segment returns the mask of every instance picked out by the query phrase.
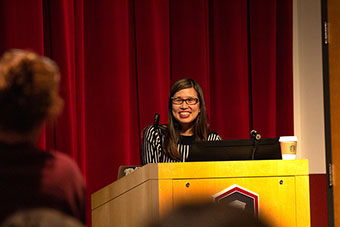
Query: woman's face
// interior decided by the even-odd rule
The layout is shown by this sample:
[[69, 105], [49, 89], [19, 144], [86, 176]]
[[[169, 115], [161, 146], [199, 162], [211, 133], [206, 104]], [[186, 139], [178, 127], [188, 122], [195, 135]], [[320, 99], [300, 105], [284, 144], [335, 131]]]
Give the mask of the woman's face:
[[[200, 107], [199, 100], [197, 103], [193, 104], [195, 99], [198, 100], [198, 96], [196, 90], [193, 88], [187, 88], [179, 91], [174, 94], [172, 102], [172, 113], [174, 117], [180, 124], [182, 128], [183, 129], [187, 129], [191, 127], [192, 127], [194, 121], [200, 112]], [[187, 100], [187, 102], [183, 101], [180, 105], [181, 100]]]

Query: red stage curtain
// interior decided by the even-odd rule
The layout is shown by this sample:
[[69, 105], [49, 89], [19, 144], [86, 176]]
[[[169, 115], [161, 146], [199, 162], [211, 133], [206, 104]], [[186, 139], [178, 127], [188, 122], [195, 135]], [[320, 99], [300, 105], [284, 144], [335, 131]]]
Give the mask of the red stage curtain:
[[48, 127], [41, 139], [40, 146], [59, 150], [68, 154], [78, 163], [86, 178], [89, 194], [110, 183], [116, 179], [117, 170], [120, 165], [140, 164], [140, 133], [143, 128], [153, 122], [154, 113], [161, 113], [161, 123], [167, 123], [167, 100], [171, 85], [177, 80], [184, 77], [191, 77], [199, 82], [204, 90], [211, 128], [226, 139], [248, 138], [250, 129], [255, 129], [261, 133], [263, 137], [274, 137], [284, 135], [293, 135], [292, 36], [292, 0], [239, 0], [235, 1], [215, 0], [100, 0], [96, 1], [70, 0], [53, 1], [49, 0], [12, 1], [0, 0], [0, 54], [11, 48], [27, 48], [50, 57], [58, 63], [62, 74], [61, 93], [65, 101], [64, 111], [53, 127]]

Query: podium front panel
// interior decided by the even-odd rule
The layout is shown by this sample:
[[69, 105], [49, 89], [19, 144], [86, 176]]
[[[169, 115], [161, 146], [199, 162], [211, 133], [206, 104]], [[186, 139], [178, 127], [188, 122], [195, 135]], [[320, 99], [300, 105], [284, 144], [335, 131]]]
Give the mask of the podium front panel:
[[258, 213], [258, 216], [267, 220], [274, 226], [297, 226], [296, 219], [296, 202], [295, 185], [296, 187], [295, 177], [257, 177], [255, 178], [235, 178], [203, 179], [197, 180], [199, 179], [174, 180], [174, 187], [173, 198], [175, 206], [182, 203], [195, 202], [195, 200], [201, 200], [212, 201], [214, 195], [233, 186], [237, 186], [242, 189], [258, 195], [258, 210], [253, 213]]
[[[265, 217], [275, 226], [291, 226], [306, 227], [310, 226], [309, 179], [308, 160], [268, 160], [264, 161], [246, 161], [212, 162], [170, 163], [149, 164], [124, 177], [92, 194], [92, 226], [139, 226], [146, 221], [160, 218], [175, 206], [185, 202], [214, 199], [223, 202], [228, 201], [240, 206], [250, 209], [248, 201], [255, 201], [252, 208], [258, 217]], [[234, 203], [235, 196], [242, 196], [237, 198]]]

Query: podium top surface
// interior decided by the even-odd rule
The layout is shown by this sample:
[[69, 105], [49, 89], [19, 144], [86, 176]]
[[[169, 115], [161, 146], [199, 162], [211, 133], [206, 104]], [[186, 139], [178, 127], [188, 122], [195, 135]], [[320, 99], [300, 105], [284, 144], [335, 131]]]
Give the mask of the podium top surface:
[[208, 162], [196, 162], [174, 163], [169, 163], [147, 164], [152, 168], [157, 168], [158, 172], [157, 179], [191, 179], [198, 178], [243, 177], [277, 176], [284, 176], [309, 175], [308, 160], [249, 160], [247, 161], [230, 161]]
[[160, 163], [152, 163], [148, 164], [128, 175], [108, 185], [92, 194], [92, 209], [101, 205], [101, 203], [111, 198], [112, 199], [118, 196], [124, 192], [145, 182], [151, 180], [169, 180], [192, 179], [208, 179], [244, 177], [258, 177], [291, 176], [309, 176], [308, 160], [304, 159], [299, 160], [273, 160], [239, 161], [200, 162]]

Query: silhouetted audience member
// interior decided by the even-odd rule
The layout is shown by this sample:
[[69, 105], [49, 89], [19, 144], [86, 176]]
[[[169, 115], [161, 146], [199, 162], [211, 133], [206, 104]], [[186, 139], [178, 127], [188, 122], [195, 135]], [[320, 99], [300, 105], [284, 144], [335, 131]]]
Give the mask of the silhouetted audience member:
[[33, 209], [21, 210], [16, 212], [5, 219], [4, 222], [0, 224], [0, 227], [86, 227], [79, 220], [71, 216], [65, 214], [57, 210], [49, 208], [31, 208]]
[[262, 220], [260, 220], [249, 213], [245, 212], [240, 209], [231, 206], [227, 204], [205, 203], [194, 203], [190, 204], [184, 204], [179, 206], [175, 208], [166, 215], [160, 220], [156, 222], [152, 223], [146, 226], [153, 227], [185, 227], [189, 226], [202, 227], [270, 227]]
[[47, 152], [36, 148], [36, 144], [45, 122], [54, 120], [62, 110], [63, 102], [59, 95], [59, 87], [60, 75], [57, 65], [49, 58], [40, 56], [33, 52], [21, 50], [10, 50], [3, 55], [0, 60], [0, 204], [0, 222], [6, 217], [20, 209], [39, 207], [48, 207], [60, 210], [67, 214], [75, 217], [85, 224], [86, 213], [85, 208], [86, 198], [84, 181], [81, 173], [75, 162], [63, 153], [52, 151]]

